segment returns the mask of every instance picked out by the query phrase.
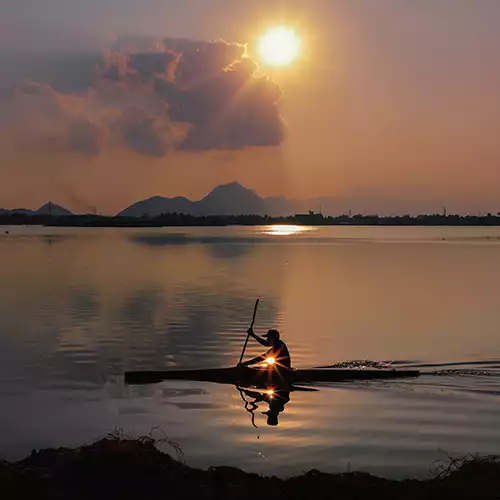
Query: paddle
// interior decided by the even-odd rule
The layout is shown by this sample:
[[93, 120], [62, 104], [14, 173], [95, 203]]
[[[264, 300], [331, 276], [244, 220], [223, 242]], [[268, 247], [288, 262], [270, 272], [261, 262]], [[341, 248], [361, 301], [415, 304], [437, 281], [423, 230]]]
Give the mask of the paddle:
[[[248, 332], [247, 335], [241, 354], [240, 359], [238, 364], [241, 364], [243, 359], [246, 348], [250, 335]], [[254, 308], [252, 321], [250, 327], [251, 328], [253, 328], [255, 322], [257, 309], [259, 304], [259, 299], [257, 299]]]

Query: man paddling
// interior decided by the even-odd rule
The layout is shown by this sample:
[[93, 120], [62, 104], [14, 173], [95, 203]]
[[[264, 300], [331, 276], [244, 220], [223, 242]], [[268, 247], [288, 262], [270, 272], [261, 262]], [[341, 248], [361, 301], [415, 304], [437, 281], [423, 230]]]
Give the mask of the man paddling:
[[279, 332], [275, 329], [271, 329], [262, 337], [260, 337], [253, 332], [253, 328], [251, 326], [246, 332], [262, 345], [270, 348], [265, 354], [256, 357], [239, 365], [242, 366], [248, 366], [263, 362], [268, 362], [272, 359], [273, 361], [269, 364], [275, 364], [279, 367], [291, 370], [291, 358], [287, 347], [284, 341], [281, 340]]

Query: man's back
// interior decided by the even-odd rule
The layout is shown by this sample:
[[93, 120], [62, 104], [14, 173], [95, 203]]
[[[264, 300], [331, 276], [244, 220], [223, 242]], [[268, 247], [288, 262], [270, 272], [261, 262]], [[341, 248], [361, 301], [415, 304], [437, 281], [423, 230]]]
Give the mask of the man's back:
[[278, 366], [283, 366], [287, 368], [291, 368], [291, 359], [289, 351], [285, 343], [281, 340], [277, 340], [274, 344], [269, 353], [274, 357]]

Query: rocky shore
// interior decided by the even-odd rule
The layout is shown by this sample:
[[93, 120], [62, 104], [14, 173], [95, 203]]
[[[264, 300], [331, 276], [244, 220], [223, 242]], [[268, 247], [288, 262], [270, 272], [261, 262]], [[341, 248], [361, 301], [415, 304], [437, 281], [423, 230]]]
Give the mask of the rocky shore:
[[471, 457], [458, 460], [452, 460], [427, 480], [410, 479], [402, 481], [388, 480], [360, 472], [329, 474], [313, 471], [287, 480], [251, 474], [229, 466], [202, 470], [194, 469], [182, 463], [180, 450], [172, 443], [177, 453], [177, 459], [160, 450], [156, 441], [151, 438], [129, 439], [114, 435], [75, 449], [64, 448], [35, 451], [28, 457], [16, 463], [0, 462], [0, 497], [6, 499], [70, 499], [74, 500], [127, 499], [166, 499], [175, 500], [192, 499], [243, 500], [269, 496], [272, 500], [325, 499], [350, 500], [371, 498], [389, 500], [496, 499], [500, 498], [500, 460], [496, 457]]

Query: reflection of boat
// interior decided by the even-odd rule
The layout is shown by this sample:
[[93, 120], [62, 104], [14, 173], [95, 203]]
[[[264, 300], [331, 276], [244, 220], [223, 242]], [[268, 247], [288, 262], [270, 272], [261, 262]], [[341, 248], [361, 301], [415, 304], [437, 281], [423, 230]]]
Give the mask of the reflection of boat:
[[202, 381], [247, 386], [278, 384], [290, 384], [320, 382], [336, 382], [358, 380], [391, 379], [414, 377], [419, 376], [420, 372], [413, 370], [371, 369], [348, 369], [326, 368], [298, 369], [289, 371], [266, 368], [256, 369], [241, 366], [219, 369], [148, 371], [133, 371], [125, 373], [125, 383], [130, 384], [149, 384], [156, 383], [166, 380], [181, 380]]

